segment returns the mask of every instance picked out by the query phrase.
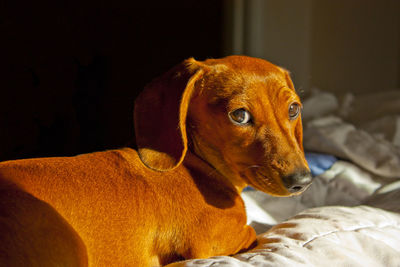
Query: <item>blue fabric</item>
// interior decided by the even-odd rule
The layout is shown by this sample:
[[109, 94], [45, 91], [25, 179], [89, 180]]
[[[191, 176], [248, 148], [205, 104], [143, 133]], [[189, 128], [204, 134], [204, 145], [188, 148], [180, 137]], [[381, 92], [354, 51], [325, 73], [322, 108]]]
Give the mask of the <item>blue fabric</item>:
[[311, 172], [313, 176], [316, 176], [321, 174], [330, 168], [337, 160], [337, 158], [331, 155], [325, 154], [313, 153], [307, 152], [306, 154], [305, 152], [306, 159], [309, 165]]
[[242, 191], [242, 192], [251, 191], [255, 191], [255, 189], [253, 187], [249, 186], [245, 187]]

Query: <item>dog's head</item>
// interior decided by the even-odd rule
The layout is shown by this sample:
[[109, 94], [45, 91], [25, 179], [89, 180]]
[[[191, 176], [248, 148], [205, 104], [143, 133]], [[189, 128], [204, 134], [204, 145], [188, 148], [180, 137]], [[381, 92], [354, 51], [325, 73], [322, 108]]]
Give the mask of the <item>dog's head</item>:
[[264, 60], [242, 56], [232, 56], [221, 59], [212, 59], [201, 62], [188, 59], [148, 85], [144, 91], [137, 99], [135, 105], [135, 125], [139, 155], [145, 165], [155, 170], [166, 171], [177, 167], [184, 159], [188, 148], [239, 187], [248, 184], [271, 195], [286, 196], [302, 192], [311, 183], [311, 176], [304, 155], [302, 143], [301, 104], [287, 71]]

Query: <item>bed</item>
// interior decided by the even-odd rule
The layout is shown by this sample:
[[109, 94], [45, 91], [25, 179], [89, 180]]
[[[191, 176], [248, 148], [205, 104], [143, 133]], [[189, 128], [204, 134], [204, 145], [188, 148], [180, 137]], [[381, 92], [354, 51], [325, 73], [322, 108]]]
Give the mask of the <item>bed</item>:
[[304, 145], [308, 162], [314, 176], [313, 184], [302, 195], [289, 198], [275, 198], [250, 188], [245, 189], [242, 195], [246, 205], [248, 217], [248, 223], [254, 227], [258, 235], [258, 245], [250, 251], [231, 256], [223, 256], [185, 261], [182, 266], [354, 266], [400, 266], [400, 90], [396, 90], [355, 96], [350, 93], [339, 98], [330, 93], [314, 90], [304, 102]]

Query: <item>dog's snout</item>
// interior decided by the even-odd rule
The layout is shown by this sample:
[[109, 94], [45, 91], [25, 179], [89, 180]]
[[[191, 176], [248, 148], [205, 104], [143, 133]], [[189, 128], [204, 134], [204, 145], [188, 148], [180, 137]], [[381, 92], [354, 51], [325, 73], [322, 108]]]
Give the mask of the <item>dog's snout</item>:
[[310, 172], [296, 172], [296, 173], [283, 177], [282, 181], [284, 185], [290, 193], [297, 193], [303, 191], [311, 184], [312, 180], [312, 176]]

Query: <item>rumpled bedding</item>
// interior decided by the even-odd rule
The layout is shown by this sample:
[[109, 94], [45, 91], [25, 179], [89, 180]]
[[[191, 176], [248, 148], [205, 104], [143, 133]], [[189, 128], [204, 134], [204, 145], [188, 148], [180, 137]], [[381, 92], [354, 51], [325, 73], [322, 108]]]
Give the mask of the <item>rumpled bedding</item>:
[[314, 177], [313, 183], [302, 195], [288, 198], [276, 198], [250, 188], [244, 191], [242, 195], [246, 205], [249, 224], [253, 226], [258, 234], [258, 246], [250, 251], [232, 256], [223, 256], [185, 261], [182, 266], [375, 266], [400, 266], [400, 90], [396, 90], [355, 96], [351, 94], [339, 97], [330, 93], [314, 90], [309, 98], [303, 101], [304, 145], [308, 161]]

